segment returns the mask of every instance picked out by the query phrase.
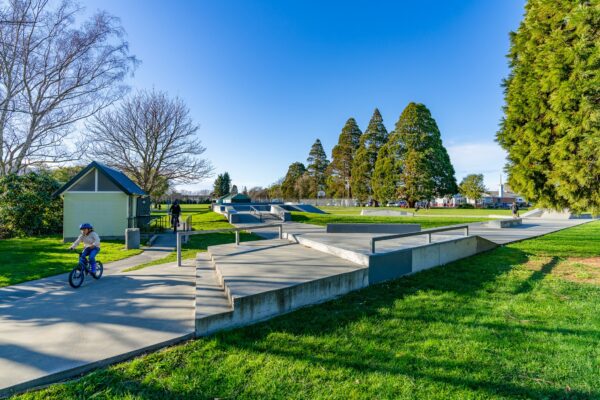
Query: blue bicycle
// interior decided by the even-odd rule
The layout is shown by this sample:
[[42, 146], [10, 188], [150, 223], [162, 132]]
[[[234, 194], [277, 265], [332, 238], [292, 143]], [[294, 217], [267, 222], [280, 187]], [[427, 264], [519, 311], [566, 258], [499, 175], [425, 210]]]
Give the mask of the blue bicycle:
[[90, 264], [87, 258], [82, 260], [81, 256], [81, 252], [78, 252], [79, 256], [79, 264], [70, 272], [69, 277], [69, 283], [71, 287], [75, 288], [79, 288], [83, 283], [86, 275], [90, 275], [97, 280], [101, 278], [103, 273], [103, 265], [101, 261], [96, 260], [96, 271], [92, 273]]

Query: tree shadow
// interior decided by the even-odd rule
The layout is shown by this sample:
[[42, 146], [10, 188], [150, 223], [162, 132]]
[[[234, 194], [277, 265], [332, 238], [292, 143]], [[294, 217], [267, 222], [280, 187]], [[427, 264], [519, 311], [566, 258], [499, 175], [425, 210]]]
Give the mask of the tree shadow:
[[524, 293], [529, 292], [534, 289], [537, 283], [544, 279], [548, 274], [550, 274], [560, 261], [561, 259], [555, 256], [550, 259], [550, 261], [544, 264], [540, 270], [532, 273], [529, 278], [522, 282], [519, 286], [514, 292], [516, 294], [520, 294]]

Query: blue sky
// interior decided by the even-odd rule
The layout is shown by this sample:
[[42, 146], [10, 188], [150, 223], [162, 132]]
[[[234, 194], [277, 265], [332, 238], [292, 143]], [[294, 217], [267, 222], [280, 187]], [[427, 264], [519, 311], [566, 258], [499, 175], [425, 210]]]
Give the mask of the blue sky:
[[[508, 72], [506, 56], [509, 46], [509, 32], [517, 28], [523, 14], [524, 0], [369, 1], [255, 0], [186, 1], [127, 0], [84, 0], [88, 12], [103, 9], [121, 18], [132, 51], [142, 62], [130, 82], [132, 87], [163, 90], [186, 101], [194, 119], [200, 126], [199, 135], [207, 149], [205, 155], [213, 164], [217, 173], [228, 171], [238, 186], [266, 186], [284, 175], [289, 164], [295, 161], [305, 162], [310, 147], [316, 138], [320, 138], [329, 157], [347, 117], [354, 117], [363, 131], [375, 107], [380, 108], [386, 127], [391, 131], [404, 107], [411, 101], [424, 103], [431, 111], [439, 126], [444, 144], [448, 149], [459, 180], [468, 173], [484, 173], [488, 187], [496, 187], [504, 162], [504, 153], [493, 140], [502, 114], [503, 95], [500, 84]], [[212, 187], [211, 179], [185, 188], [193, 190]]]

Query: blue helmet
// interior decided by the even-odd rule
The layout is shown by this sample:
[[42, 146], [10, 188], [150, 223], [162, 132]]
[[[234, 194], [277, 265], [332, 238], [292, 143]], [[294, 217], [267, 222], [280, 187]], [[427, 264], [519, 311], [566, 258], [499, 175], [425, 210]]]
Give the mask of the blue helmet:
[[79, 228], [80, 230], [83, 229], [93, 229], [93, 226], [89, 223], [82, 223]]

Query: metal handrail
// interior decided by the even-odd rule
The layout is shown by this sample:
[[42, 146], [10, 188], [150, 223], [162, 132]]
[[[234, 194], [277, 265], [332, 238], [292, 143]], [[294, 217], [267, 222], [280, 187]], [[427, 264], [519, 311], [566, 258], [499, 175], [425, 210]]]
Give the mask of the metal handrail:
[[262, 217], [262, 213], [257, 209], [253, 206], [250, 206], [251, 214], [256, 215], [257, 213], [260, 221], [261, 222], [263, 221]]
[[375, 252], [375, 242], [380, 241], [416, 236], [423, 235], [427, 235], [427, 239], [426, 243], [429, 244], [431, 243], [431, 235], [434, 233], [444, 232], [449, 231], [463, 229], [464, 231], [464, 237], [469, 236], [469, 225], [455, 225], [451, 226], [438, 228], [433, 228], [416, 232], [405, 233], [388, 235], [375, 237], [371, 238], [371, 253], [374, 254]]
[[182, 246], [182, 236], [188, 236], [202, 234], [219, 233], [230, 232], [235, 231], [235, 241], [236, 245], [239, 245], [240, 241], [239, 231], [263, 229], [277, 227], [279, 234], [279, 239], [283, 239], [283, 224], [272, 224], [264, 225], [260, 225], [250, 226], [239, 228], [234, 227], [230, 228], [213, 230], [195, 231], [181, 231], [177, 232], [176, 237], [177, 262], [177, 266], [182, 266], [182, 256], [181, 252]]

